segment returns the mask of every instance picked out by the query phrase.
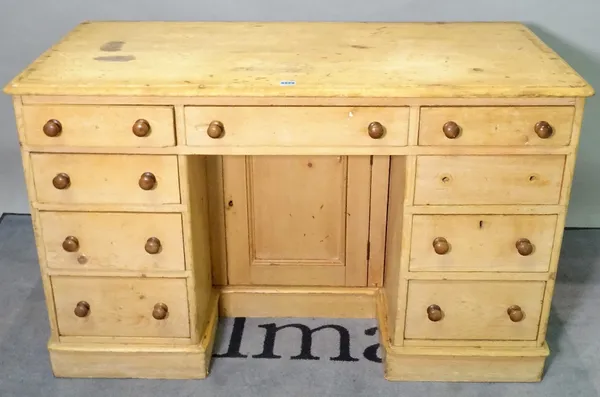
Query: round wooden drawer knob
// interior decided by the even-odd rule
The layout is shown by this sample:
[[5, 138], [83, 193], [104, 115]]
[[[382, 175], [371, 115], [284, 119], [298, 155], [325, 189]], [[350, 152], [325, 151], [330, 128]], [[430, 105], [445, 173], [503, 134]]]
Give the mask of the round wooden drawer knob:
[[161, 243], [159, 239], [155, 237], [149, 237], [145, 245], [145, 251], [149, 254], [156, 254], [160, 252], [161, 248]]
[[224, 126], [222, 122], [218, 121], [212, 121], [209, 125], [207, 129], [207, 133], [210, 138], [217, 139], [222, 137], [224, 132]]
[[43, 127], [43, 131], [46, 136], [51, 137], [55, 137], [59, 135], [62, 131], [62, 127], [61, 123], [57, 120], [56, 119], [52, 119], [47, 121]]
[[151, 129], [148, 121], [144, 119], [139, 119], [134, 123], [132, 127], [132, 131], [136, 136], [141, 137], [145, 137], [149, 134]]
[[385, 133], [385, 128], [381, 123], [374, 121], [369, 124], [368, 129], [368, 133], [371, 138], [375, 139], [379, 139], [383, 137]]
[[508, 314], [511, 321], [515, 322], [519, 322], [523, 320], [524, 316], [524, 314], [520, 306], [516, 305], [511, 305], [507, 310], [507, 314]]
[[52, 181], [53, 185], [56, 189], [62, 190], [67, 189], [70, 185], [70, 178], [68, 174], [64, 173], [59, 173], [54, 177]]
[[434, 250], [437, 254], [442, 255], [446, 254], [449, 250], [449, 244], [447, 240], [443, 237], [438, 237], [433, 240], [433, 246]]
[[553, 129], [551, 125], [547, 122], [545, 121], [540, 121], [535, 124], [534, 129], [535, 133], [541, 138], [543, 139], [547, 139], [551, 137], [553, 133]]
[[157, 180], [156, 179], [155, 175], [150, 172], [146, 172], [141, 175], [141, 176], [139, 180], [139, 187], [144, 190], [152, 190], [156, 185]]
[[78, 302], [74, 310], [74, 314], [78, 317], [82, 318], [87, 317], [90, 311], [90, 304], [84, 301], [79, 301], [81, 302]]
[[157, 320], [162, 320], [166, 318], [168, 313], [168, 307], [166, 304], [162, 303], [156, 303], [154, 307], [152, 314], [153, 318]]
[[533, 251], [533, 246], [529, 239], [523, 238], [521, 239], [520, 239], [516, 242], [516, 246], [517, 250], [520, 255], [525, 256], [531, 255]]
[[79, 242], [77, 238], [73, 236], [70, 236], [66, 237], [62, 244], [63, 249], [68, 252], [77, 252], [79, 249]]
[[444, 124], [442, 129], [445, 136], [449, 139], [454, 139], [458, 137], [460, 133], [460, 127], [456, 122], [452, 121], [449, 121]]
[[443, 316], [443, 313], [441, 309], [438, 305], [435, 304], [428, 306], [427, 311], [428, 319], [433, 322], [437, 322], [441, 320]]

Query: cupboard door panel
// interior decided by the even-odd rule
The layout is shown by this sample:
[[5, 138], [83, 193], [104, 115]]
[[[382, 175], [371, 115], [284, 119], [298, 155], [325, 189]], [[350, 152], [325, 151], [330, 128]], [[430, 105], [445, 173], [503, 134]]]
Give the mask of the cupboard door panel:
[[258, 156], [250, 158], [248, 171], [249, 183], [251, 232], [253, 237], [254, 260], [266, 264], [275, 262], [281, 265], [303, 263], [342, 265], [344, 261], [346, 186], [347, 160], [343, 157], [275, 157]]
[[289, 285], [366, 286], [370, 183], [370, 160], [368, 156], [347, 157], [343, 156], [249, 156], [245, 157], [225, 157], [224, 162], [224, 183], [226, 206], [227, 242], [230, 284]]

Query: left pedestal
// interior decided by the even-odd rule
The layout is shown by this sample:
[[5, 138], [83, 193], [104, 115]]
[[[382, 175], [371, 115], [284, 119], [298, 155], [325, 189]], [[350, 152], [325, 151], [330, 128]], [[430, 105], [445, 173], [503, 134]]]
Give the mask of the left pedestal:
[[[138, 108], [134, 106], [23, 105], [17, 96], [15, 102], [16, 119], [22, 148], [22, 157], [51, 332], [48, 348], [53, 371], [56, 377], [203, 379], [208, 373], [218, 315], [218, 294], [212, 289], [208, 230], [206, 180], [206, 157], [169, 154], [129, 154], [119, 147], [175, 145], [174, 110], [168, 106]], [[104, 133], [89, 134], [90, 130]]]

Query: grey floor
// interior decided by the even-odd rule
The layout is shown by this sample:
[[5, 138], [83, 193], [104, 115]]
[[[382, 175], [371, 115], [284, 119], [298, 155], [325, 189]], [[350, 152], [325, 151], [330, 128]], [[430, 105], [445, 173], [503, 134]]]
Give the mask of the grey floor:
[[[45, 346], [49, 333], [30, 221], [30, 217], [7, 215], [0, 224], [0, 397], [54, 396], [58, 397], [137, 396], [350, 396], [494, 396], [600, 396], [600, 343], [598, 330], [600, 326], [600, 230], [570, 230], [566, 232], [548, 337], [552, 355], [548, 361], [546, 376], [540, 384], [393, 383], [383, 380], [381, 365], [377, 363], [377, 337], [372, 330], [376, 322], [369, 320], [310, 319], [247, 319], [239, 351], [247, 357], [218, 357], [213, 359], [212, 372], [208, 379], [201, 381], [55, 379], [51, 372]], [[312, 349], [313, 360], [292, 359], [300, 352], [300, 331], [292, 328], [282, 330], [278, 335], [274, 347], [274, 353], [282, 358], [264, 358], [263, 352], [266, 328], [270, 322], [277, 326], [298, 323], [314, 328], [328, 324], [338, 325], [349, 331], [351, 361], [330, 360], [339, 354], [339, 338], [336, 330], [326, 329], [315, 334]], [[234, 319], [224, 319], [221, 323], [215, 352], [222, 355], [228, 351]]]

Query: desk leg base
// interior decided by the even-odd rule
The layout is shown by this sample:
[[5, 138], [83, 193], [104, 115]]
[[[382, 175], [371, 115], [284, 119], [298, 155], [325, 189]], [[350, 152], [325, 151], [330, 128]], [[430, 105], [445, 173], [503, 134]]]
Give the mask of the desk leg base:
[[467, 348], [393, 347], [388, 344], [385, 348], [384, 371], [386, 379], [392, 381], [433, 381], [456, 382], [537, 382], [541, 381], [545, 360], [549, 352], [548, 347], [536, 348], [512, 349], [483, 349]]
[[53, 373], [56, 377], [75, 378], [127, 378], [150, 379], [203, 379], [207, 377], [209, 372], [213, 346], [218, 320], [217, 300], [215, 299], [210, 318], [200, 344], [194, 345], [159, 345], [125, 344], [73, 343], [62, 343], [51, 340], [48, 345]]

